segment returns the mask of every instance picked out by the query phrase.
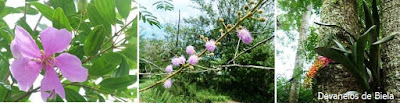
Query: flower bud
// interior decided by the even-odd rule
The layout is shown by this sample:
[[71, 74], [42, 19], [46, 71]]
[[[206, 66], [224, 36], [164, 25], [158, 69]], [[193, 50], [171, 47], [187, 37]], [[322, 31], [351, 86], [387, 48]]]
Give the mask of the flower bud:
[[200, 35], [200, 38], [203, 39], [204, 39], [204, 35]]
[[207, 55], [211, 56], [214, 56], [214, 53], [210, 53]]
[[219, 46], [221, 45], [221, 42], [216, 42], [216, 45]]
[[223, 29], [219, 29], [219, 32], [222, 33], [223, 31]]
[[240, 25], [238, 29], [240, 30], [243, 29], [242, 25], [241, 27]]
[[227, 27], [228, 28], [232, 28], [232, 24], [228, 24]]
[[248, 10], [249, 9], [249, 5], [246, 4], [244, 7], [245, 10]]
[[208, 41], [208, 37], [205, 37], [204, 40], [207, 41]]
[[194, 68], [191, 64], [189, 67], [190, 70], [194, 70]]
[[255, 2], [256, 1], [252, 0], [250, 2], [250, 4], [254, 4]]
[[264, 12], [261, 10], [256, 11], [260, 14]]
[[224, 19], [223, 18], [219, 18], [219, 22], [224, 22]]
[[242, 14], [242, 12], [240, 11], [238, 11], [238, 16], [241, 16]]
[[265, 22], [266, 20], [266, 18], [264, 17], [260, 17], [260, 19], [258, 19], [262, 22]]

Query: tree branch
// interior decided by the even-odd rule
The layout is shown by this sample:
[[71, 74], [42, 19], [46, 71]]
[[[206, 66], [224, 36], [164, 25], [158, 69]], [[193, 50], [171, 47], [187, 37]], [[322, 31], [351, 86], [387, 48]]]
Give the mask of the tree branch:
[[262, 41], [261, 41], [249, 48], [244, 50], [244, 51], [241, 52], [228, 62], [227, 64], [230, 64], [231, 63], [241, 55], [244, 54], [244, 53], [249, 51], [264, 43], [268, 41], [273, 39], [275, 36], [276, 35], [274, 35], [270, 37]]
[[[225, 28], [227, 29], [225, 33], [223, 33], [223, 35], [218, 38], [215, 42], [219, 42], [225, 37], [230, 33], [228, 32], [230, 32], [236, 29], [241, 23], [242, 22], [246, 19], [252, 16], [261, 5], [263, 1], [264, 0], [259, 0], [259, 1], [254, 8], [251, 9], [243, 18], [239, 18], [239, 19], [235, 24], [235, 25], [230, 28]], [[160, 84], [167, 80], [168, 79], [183, 71], [183, 69], [191, 65], [188, 63], [183, 65], [179, 69], [166, 77], [164, 79], [160, 80], [153, 84], [144, 88], [140, 89], [139, 92], [142, 92], [151, 88], [155, 87], [155, 86]], [[198, 53], [198, 57], [202, 57], [207, 51], [205, 48], [199, 55]]]

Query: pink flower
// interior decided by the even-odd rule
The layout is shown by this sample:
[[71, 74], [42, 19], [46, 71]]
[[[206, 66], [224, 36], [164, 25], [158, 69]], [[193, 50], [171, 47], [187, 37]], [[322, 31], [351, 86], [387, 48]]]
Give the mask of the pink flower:
[[165, 87], [163, 88], [171, 88], [172, 84], [172, 80], [170, 78], [165, 81], [163, 86]]
[[188, 60], [188, 62], [192, 65], [193, 65], [197, 64], [199, 59], [197, 55], [191, 55]]
[[179, 66], [181, 64], [185, 64], [186, 59], [185, 58], [184, 56], [180, 56], [182, 57], [178, 57], [172, 58], [172, 64], [175, 66]]
[[216, 46], [215, 44], [216, 44], [214, 40], [209, 40], [211, 41], [206, 42], [205, 46], [208, 51], [213, 52], [215, 50]]
[[187, 59], [183, 56], [182, 56], [180, 57], [179, 58], [180, 64], [185, 64], [186, 60]]
[[180, 59], [178, 58], [172, 58], [172, 60], [171, 60], [173, 65], [175, 66], [179, 66], [180, 64]]
[[237, 31], [239, 33], [237, 34], [240, 39], [246, 44], [250, 44], [252, 40], [252, 37], [250, 32], [246, 29], [242, 29]]
[[195, 52], [194, 47], [190, 45], [191, 46], [187, 46], [186, 49], [186, 53], [190, 55], [195, 54]]
[[320, 56], [319, 55], [318, 60], [322, 61], [322, 65], [324, 65], [321, 67], [324, 67], [328, 65], [330, 63], [334, 61], [326, 57]]
[[165, 69], [166, 73], [172, 73], [173, 69], [172, 65], [168, 65]]
[[[88, 75], [88, 71], [86, 68], [82, 67], [80, 59], [75, 56], [68, 53], [62, 53], [68, 46], [71, 41], [72, 37], [71, 33], [64, 29], [59, 30], [52, 27], [49, 27], [40, 33], [40, 39], [42, 43], [44, 51], [40, 50], [35, 41], [28, 32], [21, 27], [17, 26], [15, 30], [15, 37], [11, 44], [11, 52], [15, 59], [11, 65], [10, 68], [11, 73], [16, 80], [17, 80], [19, 89], [23, 91], [27, 92], [30, 88], [43, 68], [45, 72], [44, 73], [44, 77], [41, 82], [41, 95], [44, 102], [51, 94], [45, 91], [56, 92], [61, 98], [65, 98], [65, 92], [63, 87], [54, 68], [56, 67], [60, 70], [62, 75], [67, 79], [72, 82], [82, 82], [86, 80]], [[54, 57], [56, 53], [61, 53], [60, 55], [58, 57]]]

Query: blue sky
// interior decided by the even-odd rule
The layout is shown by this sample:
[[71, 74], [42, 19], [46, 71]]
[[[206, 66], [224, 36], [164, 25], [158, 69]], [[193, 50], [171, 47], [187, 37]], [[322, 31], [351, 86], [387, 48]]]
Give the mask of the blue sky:
[[[163, 25], [168, 23], [176, 25], [178, 24], [178, 21], [179, 9], [181, 13], [181, 23], [183, 23], [183, 18], [193, 17], [201, 14], [202, 13], [198, 10], [193, 8], [193, 6], [197, 6], [189, 0], [172, 0], [172, 4], [174, 5], [174, 9], [171, 11], [158, 10], [153, 4], [154, 3], [161, 0], [139, 0], [140, 5], [145, 7], [148, 11], [158, 18], [157, 20]], [[155, 26], [151, 26], [147, 23], [143, 23], [142, 20], [139, 24], [140, 30], [139, 28], [140, 32], [139, 34], [144, 38], [149, 38], [164, 39], [164, 37], [165, 33], [163, 32], [162, 28], [160, 29]], [[147, 1], [145, 2], [142, 1]]]

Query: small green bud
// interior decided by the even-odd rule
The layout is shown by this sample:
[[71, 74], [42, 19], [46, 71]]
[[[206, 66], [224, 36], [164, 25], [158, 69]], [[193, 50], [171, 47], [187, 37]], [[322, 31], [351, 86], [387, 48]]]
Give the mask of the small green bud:
[[227, 27], [228, 28], [232, 28], [232, 24], [228, 24]]
[[264, 12], [261, 10], [256, 11], [260, 14]]
[[252, 0], [250, 2], [250, 4], [254, 4], [255, 2], [256, 1]]
[[219, 32], [222, 33], [223, 31], [223, 29], [219, 29]]
[[265, 22], [266, 20], [266, 18], [264, 17], [260, 17], [260, 21], [262, 22]]
[[224, 22], [224, 19], [223, 18], [219, 18], [219, 22]]
[[249, 9], [249, 5], [246, 4], [244, 7], [245, 10], [248, 10]]

